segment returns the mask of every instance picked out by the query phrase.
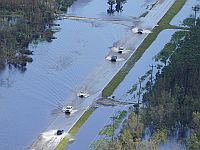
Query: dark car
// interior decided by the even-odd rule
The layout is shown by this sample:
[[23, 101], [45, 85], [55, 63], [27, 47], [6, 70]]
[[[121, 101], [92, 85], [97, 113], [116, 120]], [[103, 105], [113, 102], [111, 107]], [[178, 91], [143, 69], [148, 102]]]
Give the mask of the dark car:
[[116, 62], [117, 60], [117, 56], [111, 56], [111, 60], [112, 62]]
[[124, 47], [119, 47], [118, 53], [122, 54], [124, 50]]
[[57, 130], [56, 136], [57, 135], [62, 135], [64, 131], [65, 130]]
[[143, 34], [143, 30], [142, 29], [138, 29], [137, 33], [139, 34]]

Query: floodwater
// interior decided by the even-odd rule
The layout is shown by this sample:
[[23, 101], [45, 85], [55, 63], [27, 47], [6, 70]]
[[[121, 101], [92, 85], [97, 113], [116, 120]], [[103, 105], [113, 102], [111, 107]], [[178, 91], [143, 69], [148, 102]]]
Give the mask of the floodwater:
[[[171, 36], [175, 31], [176, 30], [166, 30], [162, 32], [161, 32], [158, 37], [146, 51], [141, 58], [135, 65], [123, 81], [118, 87], [113, 94], [118, 99], [124, 100], [124, 95], [137, 81], [138, 83], [138, 78], [145, 74], [150, 68], [149, 65], [152, 64], [157, 64], [157, 62], [155, 62], [153, 58], [164, 46], [170, 40]], [[115, 108], [109, 107], [101, 107], [96, 110], [91, 116], [88, 120], [81, 128], [79, 132], [75, 137], [75, 141], [66, 148], [66, 149], [74, 150], [88, 147], [93, 141], [97, 140], [101, 137], [99, 136], [98, 135], [99, 131], [106, 125], [110, 123], [109, 121], [111, 116], [113, 116], [113, 111], [114, 113]], [[191, 7], [192, 7], [195, 3], [196, 5], [198, 0], [188, 0], [182, 9], [174, 18], [171, 23], [171, 24], [176, 25], [180, 25], [183, 20], [191, 15], [192, 13]], [[185, 150], [186, 148], [185, 146], [180, 143], [176, 141], [177, 140], [173, 138], [160, 145], [159, 149], [162, 150], [176, 149], [177, 150]], [[89, 128], [91, 132], [87, 133]], [[126, 100], [130, 98], [131, 97], [126, 97]], [[154, 72], [154, 76], [156, 72], [156, 70], [155, 69]], [[120, 110], [120, 107], [116, 108]], [[105, 111], [106, 113], [108, 115], [105, 115]], [[102, 116], [101, 118], [98, 116]], [[87, 134], [87, 138], [85, 138], [86, 136]]]
[[[96, 109], [94, 113], [90, 116], [86, 123], [82, 126], [80, 130], [74, 138], [74, 141], [66, 147], [66, 150], [78, 150], [80, 149], [89, 150], [91, 145], [92, 145], [92, 141], [93, 142], [106, 137], [103, 135], [99, 135], [99, 133], [106, 125], [111, 124], [112, 124], [112, 119], [110, 118], [118, 114], [119, 111], [127, 110], [129, 108], [126, 106], [117, 106], [113, 107], [109, 106], [110, 107], [100, 107]], [[120, 132], [119, 131], [117, 128], [114, 134], [116, 135]], [[120, 127], [122, 124], [121, 122]]]
[[66, 149], [75, 150], [82, 149], [86, 150], [91, 143], [91, 141], [94, 141], [98, 139], [98, 134], [100, 130], [101, 129], [106, 125], [110, 123], [111, 119], [110, 118], [114, 112], [112, 107], [108, 107], [106, 108], [102, 107], [95, 110], [95, 111], [84, 124], [81, 128], [77, 135], [74, 138], [74, 142], [69, 145]]
[[[147, 71], [151, 69], [149, 66], [150, 65], [156, 65], [154, 58], [154, 56], [160, 52], [165, 45], [165, 44], [169, 42], [171, 38], [171, 35], [176, 31], [174, 30], [164, 30], [159, 34], [157, 38], [152, 44], [146, 51], [143, 55], [130, 71], [129, 73], [116, 89], [113, 94], [116, 98], [117, 99], [124, 100], [128, 100], [133, 96], [125, 96], [127, 92], [134, 84], [138, 83], [138, 78], [142, 77]], [[154, 69], [154, 75], [156, 72], [155, 67]], [[127, 97], [126, 98], [126, 99], [123, 98]]]
[[[187, 0], [185, 4], [181, 10], [179, 12], [172, 20], [170, 24], [180, 26], [182, 25], [183, 20], [187, 18], [192, 16], [193, 18], [194, 16], [194, 11], [192, 11], [192, 7], [198, 4], [200, 4], [200, 1], [198, 0]], [[200, 16], [200, 13], [197, 13], [197, 16]]]
[[[70, 94], [77, 88], [78, 84], [84, 80], [95, 68], [100, 60], [105, 59], [105, 57], [109, 47], [121, 37], [130, 28], [117, 24], [98, 23], [90, 22], [85, 22], [70, 20], [60, 20], [55, 22], [60, 24], [61, 30], [55, 34], [56, 39], [51, 43], [43, 42], [37, 45], [31, 44], [29, 49], [34, 51], [33, 62], [27, 66], [27, 70], [24, 72], [14, 68], [11, 69], [7, 66], [4, 70], [0, 72], [0, 149], [13, 150], [13, 149], [17, 150], [26, 149], [41, 132], [43, 132], [56, 117], [60, 112], [56, 113], [52, 110], [65, 103]], [[84, 1], [79, 0], [69, 9], [69, 14], [90, 17], [101, 17], [105, 18], [114, 17], [106, 14], [107, 10], [107, 1], [98, 0]], [[141, 0], [129, 1], [124, 5], [122, 13], [118, 14], [116, 12], [113, 16], [117, 16], [124, 18], [132, 16], [137, 17], [146, 11], [146, 6], [150, 3], [154, 2], [156, 0]]]
[[[73, 15], [78, 15], [84, 17], [98, 18], [99, 17], [108, 17], [107, 12], [107, 8], [108, 10], [109, 6], [105, 0], [78, 0], [74, 2], [74, 4], [69, 9], [68, 14]], [[133, 0], [135, 1], [126, 0], [128, 1], [121, 6], [123, 6], [122, 11], [121, 13], [116, 12], [113, 14], [114, 16], [127, 17], [137, 17], [144, 13], [145, 12], [148, 5], [151, 4], [157, 0]], [[113, 16], [108, 16], [111, 17]], [[115, 9], [115, 6], [114, 7]]]
[[[149, 69], [149, 65], [155, 62], [153, 57], [161, 51], [165, 44], [169, 42], [171, 38], [171, 35], [176, 31], [174, 30], [163, 30], [165, 31], [161, 32], [157, 38], [152, 44], [146, 51], [141, 58], [135, 65], [123, 81], [114, 92], [116, 99], [120, 99], [123, 100], [124, 96], [128, 90], [132, 87], [132, 85], [138, 82], [138, 78], [145, 74]], [[123, 110], [128, 106], [108, 107], [104, 107], [102, 106], [95, 111], [88, 120], [81, 128], [80, 130], [74, 138], [76, 140], [65, 149], [73, 150], [80, 149], [80, 148], [87, 149], [92, 142], [102, 137], [97, 135], [98, 134], [102, 128], [106, 125], [110, 123], [111, 119], [109, 118], [113, 116], [113, 113], [119, 110]], [[87, 134], [87, 139], [86, 137]]]

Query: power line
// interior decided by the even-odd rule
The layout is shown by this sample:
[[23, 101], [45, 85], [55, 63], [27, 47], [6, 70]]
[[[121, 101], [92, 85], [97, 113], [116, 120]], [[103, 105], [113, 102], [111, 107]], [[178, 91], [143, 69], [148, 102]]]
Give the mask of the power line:
[[151, 74], [150, 81], [151, 79], [150, 88], [150, 94], [152, 90], [153, 80], [153, 71], [154, 67], [155, 67], [157, 66], [152, 64], [148, 66], [151, 67]]

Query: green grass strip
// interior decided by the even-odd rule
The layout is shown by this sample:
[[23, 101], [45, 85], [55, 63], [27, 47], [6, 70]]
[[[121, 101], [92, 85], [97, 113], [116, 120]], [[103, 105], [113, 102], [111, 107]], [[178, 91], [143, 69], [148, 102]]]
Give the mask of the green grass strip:
[[[69, 132], [70, 136], [75, 136], [81, 127], [87, 120], [92, 113], [97, 109], [93, 107], [92, 107], [88, 109], [80, 118], [70, 130]], [[66, 137], [59, 143], [59, 145], [54, 149], [57, 150], [64, 150], [67, 145], [70, 141], [70, 138]]]
[[105, 97], [111, 96], [114, 91], [118, 86], [124, 79], [126, 75], [127, 75], [134, 65], [141, 57], [146, 50], [147, 49], [148, 49], [155, 39], [156, 39], [160, 32], [166, 29], [180, 29], [180, 27], [174, 26], [169, 24], [170, 22], [173, 18], [180, 10], [183, 6], [185, 4], [186, 0], [177, 0], [164, 16], [160, 21], [158, 24], [160, 26], [155, 27], [152, 32], [152, 33], [147, 36], [143, 42], [138, 48], [136, 51], [126, 63], [122, 68], [113, 78], [109, 83], [103, 90], [102, 92], [102, 96]]

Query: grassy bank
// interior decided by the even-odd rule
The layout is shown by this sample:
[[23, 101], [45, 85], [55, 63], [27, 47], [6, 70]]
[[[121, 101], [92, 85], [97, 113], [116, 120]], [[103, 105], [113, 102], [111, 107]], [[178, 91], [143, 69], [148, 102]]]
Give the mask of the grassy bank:
[[[75, 124], [70, 130], [69, 132], [70, 136], [75, 136], [75, 135], [79, 130], [82, 125], [86, 122], [90, 115], [94, 112], [96, 108], [92, 107], [88, 109]], [[55, 150], [64, 150], [67, 145], [70, 141], [70, 138], [69, 137], [65, 137], [59, 144], [56, 148]]]
[[122, 68], [114, 77], [104, 89], [102, 93], [102, 96], [105, 97], [111, 96], [114, 91], [123, 80], [125, 77], [129, 72], [137, 61], [140, 59], [143, 54], [149, 47], [157, 37], [161, 31], [165, 30], [166, 29], [176, 29], [180, 27], [173, 26], [169, 24], [170, 22], [173, 18], [180, 10], [183, 6], [185, 4], [186, 0], [178, 0], [180, 1], [176, 1], [173, 5], [161, 20], [158, 24], [160, 26], [155, 27], [152, 32], [153, 33], [149, 34], [142, 44], [139, 47], [129, 60], [126, 63]]

